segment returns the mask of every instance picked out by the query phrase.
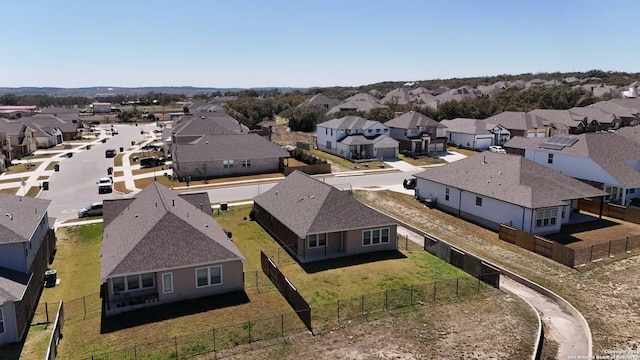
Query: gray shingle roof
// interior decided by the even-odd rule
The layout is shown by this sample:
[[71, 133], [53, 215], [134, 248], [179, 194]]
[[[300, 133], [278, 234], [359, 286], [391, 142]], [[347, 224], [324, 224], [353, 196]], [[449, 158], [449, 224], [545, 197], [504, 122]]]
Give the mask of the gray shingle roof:
[[173, 127], [171, 131], [176, 137], [194, 135], [213, 134], [227, 134], [246, 133], [250, 130], [234, 118], [223, 112], [216, 112], [214, 113], [204, 113], [184, 115], [179, 118], [179, 119]]
[[8, 194], [0, 193], [0, 244], [20, 242], [24, 242], [29, 240], [47, 212], [48, 207], [51, 201], [28, 197], [17, 196]]
[[499, 124], [510, 130], [520, 130], [541, 129], [545, 127], [542, 119], [534, 115], [522, 112], [506, 111], [486, 119], [486, 122], [490, 124]]
[[[117, 217], [103, 228], [103, 244], [101, 250], [101, 281], [111, 276], [193, 266], [223, 261], [244, 260], [243, 256], [210, 214], [202, 211], [183, 199], [176, 192], [154, 182], [139, 193]], [[105, 209], [112, 202], [104, 202]]]
[[286, 158], [290, 156], [289, 152], [283, 149], [278, 145], [265, 139], [257, 134], [249, 133], [244, 134], [226, 135], [204, 135], [196, 137], [194, 135], [188, 143], [183, 143], [173, 144], [179, 149], [174, 152], [175, 161], [188, 162], [198, 162], [215, 160], [240, 159]]
[[505, 202], [532, 209], [564, 205], [566, 200], [578, 199], [587, 197], [604, 196], [604, 192], [582, 182], [559, 173], [518, 155], [500, 154], [487, 151], [443, 166], [428, 169], [414, 176], [418, 178], [428, 180]]
[[625, 187], [640, 187], [640, 173], [628, 164], [630, 162], [636, 162], [640, 160], [640, 144], [616, 133], [608, 132], [604, 133], [587, 133], [576, 135], [569, 135], [578, 139], [576, 143], [569, 147], [565, 147], [561, 150], [556, 150], [540, 148], [540, 144], [548, 140], [544, 138], [532, 138], [514, 137], [503, 146], [519, 149], [539, 150], [548, 153], [555, 153], [568, 154], [576, 156], [589, 158], [606, 171]]
[[418, 112], [413, 111], [409, 111], [384, 123], [385, 126], [390, 127], [402, 129], [414, 129], [418, 126], [423, 127], [432, 127], [445, 128], [446, 126]]
[[23, 273], [12, 270], [6, 268], [0, 267], [0, 304], [10, 301], [17, 301], [21, 299], [26, 289], [26, 286], [30, 277], [30, 274]]
[[268, 191], [254, 198], [254, 202], [263, 208], [295, 233], [298, 237], [303, 238], [310, 234], [339, 231], [397, 224], [394, 220], [368, 207], [354, 199], [347, 193], [298, 171], [294, 171], [278, 184]]
[[[486, 120], [477, 119], [463, 118], [457, 118], [450, 120], [441, 120], [441, 124], [445, 125], [447, 127], [447, 131], [453, 133], [471, 134], [475, 135], [492, 134], [488, 129]], [[491, 128], [495, 126], [492, 125]]]
[[377, 124], [379, 122], [369, 120], [356, 116], [346, 116], [341, 118], [329, 120], [318, 124], [318, 127], [333, 129], [341, 129], [360, 130], [367, 129]]

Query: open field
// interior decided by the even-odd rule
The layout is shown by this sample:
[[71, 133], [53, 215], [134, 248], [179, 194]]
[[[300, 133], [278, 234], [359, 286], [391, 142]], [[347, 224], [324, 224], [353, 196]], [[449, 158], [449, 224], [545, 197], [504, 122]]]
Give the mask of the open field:
[[356, 195], [363, 201], [438, 237], [538, 283], [559, 294], [575, 306], [586, 318], [590, 326], [593, 338], [594, 355], [604, 355], [604, 349], [637, 349], [640, 345], [640, 307], [638, 303], [637, 289], [640, 282], [640, 256], [638, 251], [608, 259], [582, 267], [578, 271], [498, 239], [497, 233], [475, 225], [435, 209], [429, 209], [410, 196], [386, 191], [360, 192]]

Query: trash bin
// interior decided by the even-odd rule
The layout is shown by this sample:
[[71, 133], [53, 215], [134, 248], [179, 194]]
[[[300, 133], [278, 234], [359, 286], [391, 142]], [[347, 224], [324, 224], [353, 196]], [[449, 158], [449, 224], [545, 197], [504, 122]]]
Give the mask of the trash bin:
[[68, 158], [69, 158], [73, 157], [73, 153], [71, 152], [70, 152], [66, 154]]
[[121, 146], [119, 149], [120, 152], [123, 152], [124, 150], [123, 146], [122, 148]]
[[427, 208], [431, 209], [435, 208], [436, 202], [435, 200], [429, 198], [425, 198], [427, 199], [424, 199], [424, 204], [425, 204]]
[[113, 167], [108, 167], [107, 172], [108, 175], [112, 175], [113, 171]]
[[135, 145], [135, 141], [131, 141], [131, 145], [134, 146]]
[[46, 270], [45, 273], [44, 282], [45, 282], [44, 286], [50, 288], [50, 287], [54, 287], [56, 285], [57, 277], [57, 271], [55, 270]]
[[105, 138], [104, 137], [101, 141], [103, 142], [101, 143], [106, 143], [107, 139]]
[[87, 145], [86, 148], [88, 150], [92, 149], [91, 148], [91, 145]]
[[48, 181], [44, 181], [42, 185], [42, 189], [45, 190], [49, 190], [49, 183]]
[[59, 164], [55, 164], [54, 167], [54, 171], [57, 172], [58, 172], [60, 168]]
[[228, 204], [226, 203], [221, 203], [220, 206], [220, 210], [223, 211], [227, 211], [228, 209]]

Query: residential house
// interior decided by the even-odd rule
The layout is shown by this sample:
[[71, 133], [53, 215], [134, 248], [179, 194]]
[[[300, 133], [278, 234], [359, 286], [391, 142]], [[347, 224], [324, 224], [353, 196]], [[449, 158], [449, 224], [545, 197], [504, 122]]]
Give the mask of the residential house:
[[0, 118], [15, 119], [20, 118], [24, 116], [32, 116], [35, 112], [38, 106], [34, 105], [29, 105], [25, 106], [21, 105], [0, 105]]
[[37, 114], [31, 117], [24, 117], [16, 121], [20, 121], [25, 123], [34, 130], [34, 135], [36, 139], [36, 144], [38, 148], [47, 148], [61, 144], [64, 141], [68, 141], [76, 139], [77, 135], [77, 125], [71, 121], [63, 119], [51, 114]]
[[49, 107], [41, 110], [38, 114], [45, 114], [52, 115], [57, 118], [67, 123], [70, 122], [76, 125], [76, 129], [81, 124], [80, 117], [80, 110], [77, 108], [65, 108]]
[[533, 114], [529, 114], [524, 112], [506, 111], [486, 119], [487, 124], [501, 125], [509, 131], [511, 137], [517, 136], [532, 137], [546, 137], [548, 128], [544, 124], [543, 119], [538, 117]]
[[534, 87], [539, 87], [544, 85], [547, 81], [543, 79], [534, 79], [529, 81], [524, 84], [524, 88], [526, 89]]
[[386, 96], [381, 99], [381, 103], [391, 105], [391, 104], [405, 106], [412, 102], [412, 97], [409, 89], [404, 87], [400, 87], [392, 90], [385, 95]]
[[37, 148], [36, 138], [34, 133], [34, 129], [30, 127], [25, 123], [19, 120], [14, 120], [0, 119], [0, 132], [5, 133], [12, 148], [12, 154], [11, 158], [19, 158], [25, 156], [34, 152]]
[[456, 89], [452, 89], [435, 96], [435, 101], [426, 105], [436, 109], [442, 104], [446, 102], [453, 101], [461, 101], [468, 98], [476, 98], [479, 91], [469, 86], [463, 86]]
[[590, 119], [586, 116], [572, 113], [567, 110], [543, 109], [535, 109], [527, 113], [529, 114], [543, 119], [543, 122], [548, 129], [548, 136], [567, 134], [577, 134], [586, 132], [599, 130], [600, 126], [596, 120]]
[[304, 263], [371, 252], [392, 250], [396, 250], [396, 221], [361, 203], [353, 198], [350, 194], [296, 170], [275, 186], [266, 192], [254, 198], [253, 218], [262, 226], [288, 251], [300, 262]]
[[332, 99], [327, 97], [320, 92], [312, 97], [303, 101], [303, 102], [298, 105], [298, 107], [302, 107], [311, 106], [318, 107], [326, 110], [327, 111], [340, 104], [340, 100], [336, 99]]
[[0, 173], [6, 172], [6, 167], [10, 165], [13, 158], [12, 149], [9, 138], [4, 132], [0, 132]]
[[558, 232], [562, 224], [570, 223], [571, 215], [577, 207], [578, 200], [582, 198], [604, 196], [604, 192], [580, 181], [559, 173], [526, 158], [516, 155], [495, 153], [488, 151], [416, 174], [416, 196], [420, 199], [429, 199], [439, 209], [496, 231], [502, 223], [530, 233], [543, 234]]
[[317, 148], [321, 150], [350, 160], [385, 158], [397, 158], [399, 145], [398, 142], [390, 137], [390, 129], [382, 123], [365, 119], [357, 116], [348, 116], [337, 119], [333, 119], [319, 124], [317, 124], [317, 136], [316, 140]]
[[111, 103], [103, 102], [95, 102], [90, 105], [90, 106], [92, 110], [93, 114], [107, 114], [111, 113]]
[[601, 110], [606, 113], [613, 114], [617, 120], [619, 119], [619, 128], [633, 126], [640, 124], [640, 109], [629, 108], [624, 106], [623, 105], [612, 100], [609, 101], [603, 101], [587, 106], [590, 107], [597, 108]]
[[522, 154], [526, 158], [560, 173], [583, 181], [605, 191], [607, 195], [604, 200], [625, 205], [629, 199], [640, 197], [640, 152], [640, 144], [628, 138], [613, 132], [599, 132], [574, 135], [555, 136], [547, 139], [530, 139], [517, 137], [512, 139], [505, 145], [505, 149], [509, 152]]
[[49, 200], [18, 196], [0, 193], [0, 211], [2, 215], [0, 219], [0, 344], [18, 342], [22, 340], [26, 334], [43, 285], [44, 277], [54, 253], [56, 240], [54, 231], [51, 227], [55, 220], [48, 217]]
[[234, 176], [281, 172], [286, 158], [290, 157], [290, 153], [278, 145], [254, 133], [249, 133], [248, 128], [225, 113], [216, 111], [209, 113], [196, 113], [182, 116], [171, 129], [167, 129], [162, 138], [168, 139], [165, 145], [165, 149], [170, 149], [173, 165], [173, 172], [181, 179], [205, 179], [228, 176]]
[[510, 131], [500, 124], [489, 124], [484, 120], [464, 118], [458, 118], [450, 120], [442, 120], [439, 122], [447, 128], [447, 143], [469, 149], [482, 151], [487, 149], [493, 145], [501, 145], [510, 139]]
[[399, 142], [399, 151], [407, 151], [413, 154], [419, 154], [446, 150], [447, 137], [446, 126], [418, 112], [410, 111], [384, 123], [390, 129], [389, 136]]
[[340, 104], [333, 107], [327, 112], [327, 116], [328, 115], [342, 111], [350, 111], [367, 112], [376, 109], [388, 108], [388, 106], [381, 103], [377, 98], [370, 94], [366, 93], [359, 93], [348, 98]]
[[154, 181], [131, 199], [104, 200], [104, 221], [100, 276], [103, 307], [106, 316], [150, 306], [244, 290], [243, 262], [244, 257], [211, 215], [210, 202], [207, 193], [185, 197]]
[[574, 107], [568, 110], [570, 113], [585, 117], [588, 123], [593, 125], [595, 127], [590, 131], [596, 131], [614, 129], [619, 129], [622, 125], [622, 120], [614, 114], [605, 111], [597, 107], [588, 106], [586, 107]]

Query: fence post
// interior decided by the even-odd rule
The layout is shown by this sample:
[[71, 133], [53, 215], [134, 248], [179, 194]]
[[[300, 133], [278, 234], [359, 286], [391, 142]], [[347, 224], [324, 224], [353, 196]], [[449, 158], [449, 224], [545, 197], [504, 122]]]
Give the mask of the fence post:
[[626, 237], [625, 249], [625, 253], [629, 252], [628, 251], [628, 244], [629, 236]]
[[50, 322], [49, 319], [48, 307], [48, 303], [45, 303], [45, 307], [46, 321], [48, 323]]
[[477, 293], [479, 293], [480, 287], [480, 282], [481, 284], [480, 279], [479, 277], [477, 280]]
[[409, 242], [408, 237], [408, 235], [406, 235], [405, 240], [405, 247], [408, 252], [408, 240]]
[[134, 359], [138, 358], [137, 357], [137, 345], [134, 345]]
[[83, 296], [83, 301], [84, 315], [84, 319], [86, 319], [86, 312], [87, 314], [86, 307], [86, 296]]
[[411, 285], [410, 292], [410, 305], [413, 305], [413, 285]]
[[259, 277], [259, 272], [257, 271], [255, 272], [256, 284], [256, 290], [259, 291], [259, 283], [258, 285]]
[[337, 308], [338, 322], [340, 322], [340, 301], [338, 298], [337, 304]]
[[363, 294], [361, 298], [361, 314], [364, 314], [365, 311], [364, 310], [365, 295]]
[[214, 357], [217, 358], [216, 347], [216, 335], [215, 328], [212, 329], [213, 335], [213, 347]]
[[436, 298], [437, 284], [437, 281], [434, 281], [433, 295], [433, 299], [435, 302]]
[[611, 256], [611, 241], [612, 243], [611, 239], [609, 242], [608, 255], [610, 258]]
[[251, 332], [251, 320], [249, 320], [248, 323], [248, 334], [250, 346], [253, 351], [252, 343]]
[[590, 262], [592, 262], [593, 247], [593, 245], [591, 245], [590, 252]]
[[284, 340], [284, 313], [282, 313], [281, 316], [281, 335]]
[[177, 360], [178, 358], [178, 349], [177, 340], [177, 336], [174, 336], [174, 342], [175, 354]]
[[459, 279], [460, 278], [456, 277], [456, 296], [459, 296]]

